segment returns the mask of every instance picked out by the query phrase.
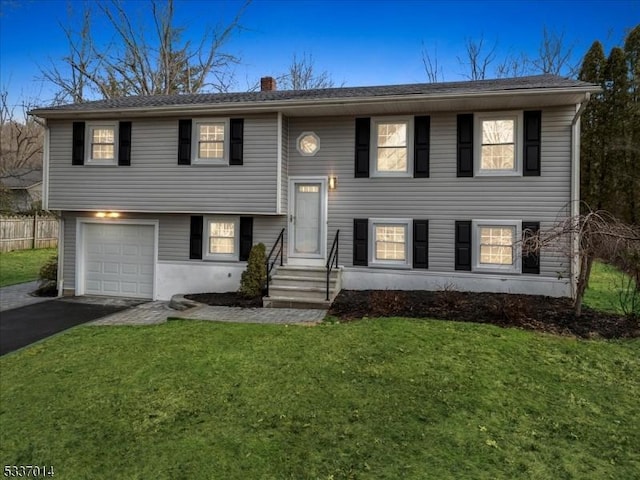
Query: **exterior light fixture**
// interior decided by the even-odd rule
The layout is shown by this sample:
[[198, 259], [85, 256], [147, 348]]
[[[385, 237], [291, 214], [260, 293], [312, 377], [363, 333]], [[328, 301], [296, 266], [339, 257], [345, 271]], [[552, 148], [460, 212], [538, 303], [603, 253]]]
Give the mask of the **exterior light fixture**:
[[336, 190], [337, 188], [337, 177], [335, 176], [330, 176], [328, 180], [329, 180], [328, 185], [329, 190]]
[[118, 218], [120, 217], [120, 213], [116, 212], [105, 212], [99, 211], [101, 212], [96, 212], [95, 216], [98, 218]]

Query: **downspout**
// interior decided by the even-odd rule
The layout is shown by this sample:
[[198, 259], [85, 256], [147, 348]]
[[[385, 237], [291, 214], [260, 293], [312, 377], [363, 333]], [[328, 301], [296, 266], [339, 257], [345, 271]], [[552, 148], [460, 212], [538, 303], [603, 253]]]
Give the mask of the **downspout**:
[[[577, 109], [571, 124], [571, 185], [570, 210], [571, 218], [576, 219], [580, 213], [580, 131], [581, 133], [580, 124], [581, 116], [590, 100], [591, 94], [587, 91], [583, 102], [577, 105]], [[580, 266], [578, 253], [579, 245], [579, 237], [573, 232], [571, 242], [572, 246], [571, 267], [571, 296], [575, 299], [577, 288], [577, 281]]]
[[276, 184], [276, 214], [282, 214], [282, 177], [283, 155], [282, 140], [283, 142], [283, 115], [280, 110], [277, 115], [277, 145]]

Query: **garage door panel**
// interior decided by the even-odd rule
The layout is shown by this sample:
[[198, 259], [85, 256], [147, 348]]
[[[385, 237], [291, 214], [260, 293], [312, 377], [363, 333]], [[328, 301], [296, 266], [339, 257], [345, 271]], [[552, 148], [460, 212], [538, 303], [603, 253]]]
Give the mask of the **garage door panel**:
[[103, 273], [112, 274], [119, 274], [120, 272], [120, 265], [119, 263], [109, 262], [104, 262], [103, 265]]
[[140, 266], [136, 264], [125, 263], [127, 264], [122, 264], [122, 273], [126, 275], [135, 275], [139, 274]]
[[84, 227], [84, 237], [85, 293], [90, 294], [151, 298], [153, 294], [153, 287], [155, 252], [155, 228], [151, 225], [109, 224], [94, 224], [86, 223]]

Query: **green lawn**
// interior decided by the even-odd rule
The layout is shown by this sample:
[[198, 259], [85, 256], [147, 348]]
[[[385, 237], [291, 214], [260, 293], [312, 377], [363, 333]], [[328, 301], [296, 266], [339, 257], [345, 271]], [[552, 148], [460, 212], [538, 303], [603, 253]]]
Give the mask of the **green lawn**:
[[640, 403], [640, 341], [583, 341], [476, 324], [392, 318], [323, 325], [314, 328], [182, 321], [147, 327], [81, 327], [0, 359], [0, 462], [4, 465], [52, 465], [58, 479], [386, 479], [409, 478], [450, 479], [634, 479], [640, 471]]
[[37, 280], [39, 271], [42, 265], [44, 265], [48, 259], [56, 254], [57, 249], [53, 248], [44, 249], [13, 251], [4, 253], [0, 253], [0, 287], [22, 283]]
[[[589, 283], [589, 288], [586, 290], [583, 302], [585, 305], [594, 309], [616, 313], [623, 314], [622, 301], [626, 302], [626, 310], [631, 312], [631, 298], [621, 297], [621, 293], [629, 286], [629, 277], [618, 269], [610, 265], [599, 262], [594, 262]], [[640, 307], [639, 303], [636, 307]]]

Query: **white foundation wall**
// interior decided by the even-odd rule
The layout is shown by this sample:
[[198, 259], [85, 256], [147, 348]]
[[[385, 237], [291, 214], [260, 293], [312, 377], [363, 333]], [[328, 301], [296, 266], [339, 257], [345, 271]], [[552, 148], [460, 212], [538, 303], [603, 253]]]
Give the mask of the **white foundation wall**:
[[554, 297], [571, 297], [570, 279], [555, 279], [547, 277], [521, 276], [501, 276], [484, 274], [452, 272], [444, 274], [437, 272], [414, 271], [410, 270], [404, 271], [381, 269], [345, 267], [342, 272], [342, 288], [354, 290], [428, 290], [435, 291], [450, 289], [459, 291], [505, 293], [539, 295]]
[[170, 300], [173, 295], [178, 294], [203, 293], [217, 293], [234, 291], [238, 290], [242, 273], [246, 268], [246, 262], [236, 264], [230, 263], [226, 264], [220, 263], [170, 262], [158, 261], [156, 271], [156, 300]]

